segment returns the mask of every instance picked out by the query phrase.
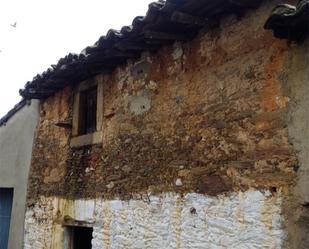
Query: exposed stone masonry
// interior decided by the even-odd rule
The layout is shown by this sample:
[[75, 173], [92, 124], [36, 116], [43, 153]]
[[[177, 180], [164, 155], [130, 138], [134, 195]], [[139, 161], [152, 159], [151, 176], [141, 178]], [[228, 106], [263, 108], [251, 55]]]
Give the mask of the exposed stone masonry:
[[[296, 44], [274, 38], [271, 32], [263, 30], [263, 25], [275, 3], [271, 1], [264, 1], [263, 6], [242, 16], [227, 16], [218, 27], [207, 33], [203, 31], [192, 41], [185, 43], [178, 42], [162, 48], [156, 54], [144, 53], [140, 59], [118, 68], [110, 75], [102, 74], [94, 78], [99, 83], [103, 82], [103, 104], [98, 108], [103, 117], [102, 134], [102, 143], [79, 147], [70, 147], [74, 85], [65, 89], [41, 102], [40, 120], [35, 140], [28, 192], [28, 206], [26, 225], [29, 229], [24, 246], [31, 248], [63, 248], [64, 225], [66, 214], [73, 219], [86, 221], [71, 210], [75, 202], [84, 204], [81, 213], [93, 207], [94, 237], [93, 248], [114, 248], [128, 242], [131, 237], [123, 237], [116, 228], [129, 229], [127, 224], [136, 223], [130, 234], [143, 234], [138, 227], [145, 227], [145, 238], [132, 241], [132, 248], [157, 248], [164, 245], [164, 236], [179, 236], [171, 241], [170, 248], [190, 248], [181, 246], [189, 240], [201, 247], [220, 248], [230, 241], [235, 242], [235, 248], [248, 248], [247, 243], [252, 242], [258, 248], [274, 248], [303, 249], [308, 245], [308, 171], [308, 96], [308, 40], [303, 44]], [[216, 203], [215, 208], [222, 211], [218, 225], [205, 220], [210, 202]], [[149, 212], [163, 213], [150, 227], [139, 219]], [[154, 228], [161, 232], [160, 224], [168, 224], [174, 228], [162, 237], [152, 233]], [[225, 225], [233, 214], [237, 225], [231, 233], [225, 233]], [[192, 226], [187, 232], [180, 229], [199, 221], [198, 232], [189, 236]], [[237, 245], [233, 238], [243, 231], [248, 231], [246, 240]], [[136, 205], [143, 207], [140, 216], [134, 213]], [[213, 244], [212, 236], [223, 239]], [[245, 206], [244, 213], [239, 214], [238, 209]], [[195, 212], [200, 215], [202, 208], [205, 216], [194, 216]], [[37, 233], [29, 234], [39, 226]], [[113, 215], [103, 217], [103, 212]], [[172, 203], [166, 210], [161, 208]], [[264, 238], [263, 243], [257, 235]], [[241, 220], [244, 215], [249, 219]], [[194, 196], [194, 202], [188, 199]], [[200, 204], [200, 210], [194, 206]], [[253, 216], [256, 223], [251, 223]], [[171, 218], [171, 223], [164, 222]], [[259, 234], [254, 229], [264, 232]], [[214, 228], [216, 232], [208, 232]], [[45, 242], [40, 238], [48, 238]]]
[[[80, 197], [88, 198], [97, 197], [113, 198], [117, 196], [130, 199], [131, 194], [148, 191], [155, 192], [173, 191], [178, 192], [194, 192], [216, 194], [228, 191], [244, 190], [251, 187], [275, 190], [288, 187], [292, 184], [298, 166], [294, 151], [289, 141], [285, 120], [286, 107], [291, 99], [282, 91], [282, 79], [285, 74], [284, 63], [288, 56], [288, 46], [285, 41], [276, 40], [271, 33], [263, 30], [268, 8], [265, 7], [248, 14], [240, 20], [233, 17], [227, 18], [219, 28], [205, 34], [202, 32], [193, 42], [179, 43], [165, 47], [155, 54], [144, 54], [140, 62], [130, 61], [127, 65], [114, 71], [112, 75], [97, 76], [97, 80], [104, 80], [103, 133], [103, 144], [73, 149], [69, 147], [70, 129], [54, 126], [58, 120], [72, 120], [72, 88], [67, 88], [42, 102], [41, 109], [41, 118], [35, 144], [29, 190], [29, 204], [41, 195], [75, 198]], [[177, 179], [181, 180], [181, 186], [176, 186]]]

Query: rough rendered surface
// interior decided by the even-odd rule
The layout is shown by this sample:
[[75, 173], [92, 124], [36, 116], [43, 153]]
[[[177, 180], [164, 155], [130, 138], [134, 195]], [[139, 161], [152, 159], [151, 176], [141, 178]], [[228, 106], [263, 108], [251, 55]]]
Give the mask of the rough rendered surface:
[[[181, 197], [177, 194], [168, 193], [157, 196], [143, 196], [143, 200], [133, 199], [129, 201], [113, 200], [107, 201], [102, 199], [69, 201], [63, 199], [42, 197], [33, 209], [28, 209], [26, 226], [25, 249], [60, 249], [65, 248], [62, 234], [63, 226], [58, 221], [65, 216], [69, 216], [77, 220], [91, 223], [94, 228], [92, 244], [92, 249], [116, 249], [120, 248], [135, 249], [156, 249], [160, 248], [169, 249], [224, 249], [229, 248], [238, 249], [269, 248], [277, 249], [281, 248], [285, 238], [283, 227], [283, 221], [280, 215], [282, 199], [279, 194], [272, 195], [269, 191], [264, 193], [258, 191], [250, 190], [243, 193], [233, 193], [228, 196], [210, 197], [192, 193]], [[55, 237], [56, 233], [60, 237]]]

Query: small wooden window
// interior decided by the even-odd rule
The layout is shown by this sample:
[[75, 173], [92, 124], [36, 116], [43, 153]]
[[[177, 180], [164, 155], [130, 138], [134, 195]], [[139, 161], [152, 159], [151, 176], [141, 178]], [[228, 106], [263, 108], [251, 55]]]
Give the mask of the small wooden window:
[[78, 147], [85, 146], [102, 143], [102, 134], [103, 112], [103, 81], [102, 77], [96, 76], [98, 77], [81, 82], [75, 87], [74, 92], [73, 112], [72, 119], [72, 136], [70, 142], [70, 147]]
[[92, 133], [96, 131], [97, 123], [97, 86], [94, 87], [80, 92], [79, 113], [79, 128], [78, 132], [80, 136], [81, 135]]

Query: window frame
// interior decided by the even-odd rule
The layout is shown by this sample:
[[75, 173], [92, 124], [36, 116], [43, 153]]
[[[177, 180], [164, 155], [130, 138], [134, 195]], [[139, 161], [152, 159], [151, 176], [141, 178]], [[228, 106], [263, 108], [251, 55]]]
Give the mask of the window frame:
[[[98, 76], [79, 83], [73, 90], [74, 97], [73, 102], [73, 106], [72, 133], [72, 137], [70, 143], [71, 147], [79, 147], [89, 145], [102, 143], [102, 135], [103, 113], [103, 76]], [[80, 134], [80, 125], [81, 105], [80, 101], [82, 92], [89, 90], [96, 87], [97, 89], [97, 97], [96, 120], [96, 128], [94, 132], [84, 134]]]
[[[86, 135], [97, 131], [97, 100], [98, 96], [97, 90], [97, 86], [93, 87], [83, 91], [79, 92], [80, 97], [79, 98], [79, 106], [78, 135]], [[92, 111], [89, 107], [92, 106], [91, 102], [92, 99], [94, 103]]]

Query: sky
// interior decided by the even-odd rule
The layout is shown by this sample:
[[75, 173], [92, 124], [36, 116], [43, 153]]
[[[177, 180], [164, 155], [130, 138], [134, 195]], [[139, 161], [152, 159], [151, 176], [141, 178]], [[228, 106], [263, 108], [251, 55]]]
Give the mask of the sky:
[[60, 58], [70, 53], [79, 53], [86, 47], [95, 43], [101, 35], [105, 35], [110, 28], [119, 29], [125, 25], [130, 25], [135, 16], [145, 15], [148, 8], [148, 4], [155, 0], [38, 0], [0, 0], [0, 117], [6, 114], [21, 98], [18, 93], [19, 89], [23, 88], [27, 81], [31, 81], [34, 76], [44, 71], [52, 64], [56, 64]]

